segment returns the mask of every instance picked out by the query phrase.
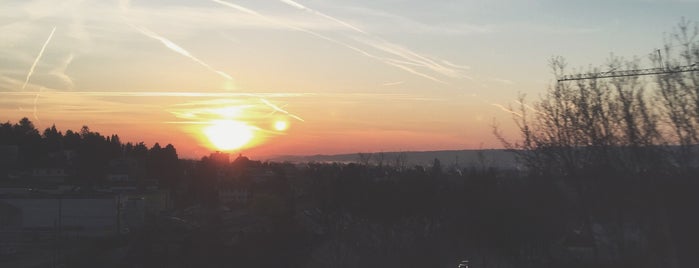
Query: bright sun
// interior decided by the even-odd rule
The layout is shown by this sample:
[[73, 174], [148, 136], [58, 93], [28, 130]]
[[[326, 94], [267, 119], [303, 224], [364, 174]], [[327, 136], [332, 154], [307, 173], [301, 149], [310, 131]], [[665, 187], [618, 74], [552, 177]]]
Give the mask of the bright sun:
[[287, 129], [288, 127], [288, 123], [285, 121], [276, 121], [274, 125], [274, 128], [278, 131], [283, 131]]
[[227, 151], [241, 148], [247, 144], [253, 139], [254, 133], [254, 129], [250, 126], [242, 122], [231, 120], [219, 120], [213, 121], [210, 126], [206, 127], [203, 131], [206, 136], [215, 147], [223, 151]]

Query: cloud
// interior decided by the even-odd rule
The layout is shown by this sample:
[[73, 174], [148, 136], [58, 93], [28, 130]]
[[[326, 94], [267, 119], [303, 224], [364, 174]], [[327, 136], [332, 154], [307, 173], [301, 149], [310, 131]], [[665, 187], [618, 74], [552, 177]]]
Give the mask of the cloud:
[[459, 65], [448, 61], [446, 60], [441, 60], [442, 63], [453, 68], [465, 70], [469, 70], [472, 68], [469, 66], [463, 65]]
[[443, 65], [428, 57], [402, 46], [377, 38], [358, 38], [358, 40], [374, 48], [398, 57], [416, 66], [422, 67], [445, 76], [455, 78], [466, 78], [471, 79], [470, 77], [464, 74], [462, 70]]
[[289, 116], [300, 121], [305, 122], [305, 120], [300, 117], [290, 113], [265, 99], [262, 99], [261, 97], [260, 101], [264, 103], [266, 105], [270, 107], [275, 111], [280, 112]]
[[74, 83], [71, 77], [66, 74], [66, 70], [74, 58], [74, 54], [71, 53], [65, 58], [61, 64], [48, 73], [55, 76], [65, 83], [68, 87], [68, 89], [73, 89], [74, 85]]
[[457, 23], [443, 23], [445, 22], [427, 24], [422, 22], [382, 10], [377, 10], [364, 7], [358, 7], [345, 7], [345, 9], [356, 14], [365, 20], [379, 19], [381, 23], [373, 23], [371, 28], [372, 32], [389, 32], [394, 33], [398, 32], [405, 33], [427, 35], [460, 35], [483, 34], [487, 34], [495, 32], [495, 27], [491, 25], [470, 24], [461, 22]]
[[[314, 9], [293, 0], [278, 0], [288, 6], [315, 16], [301, 16], [295, 13], [266, 7], [264, 16], [260, 11], [223, 0], [211, 1], [237, 10], [241, 13], [233, 13], [203, 4], [188, 6], [177, 4], [156, 5], [120, 0], [115, 3], [72, 1], [62, 3], [59, 11], [52, 12], [47, 1], [36, 1], [28, 3], [12, 1], [13, 6], [31, 10], [40, 9], [31, 17], [50, 17], [60, 24], [65, 23], [71, 26], [65, 37], [72, 40], [59, 42], [63, 52], [73, 51], [82, 54], [95, 48], [104, 54], [106, 49], [120, 49], [132, 42], [127, 27], [123, 27], [124, 18], [140, 33], [157, 40], [171, 50], [189, 58], [213, 72], [228, 79], [232, 76], [214, 68], [174, 42], [172, 38], [184, 39], [189, 38], [207, 29], [228, 30], [234, 28], [254, 28], [285, 29], [303, 32], [324, 40], [335, 43], [356, 52], [412, 74], [443, 84], [448, 84], [441, 75], [453, 78], [468, 78], [462, 69], [447, 64], [442, 60], [425, 56], [407, 48], [381, 39], [359, 27], [344, 20]], [[363, 36], [365, 39], [353, 39], [353, 33]], [[27, 27], [38, 27], [35, 23]], [[59, 77], [67, 83], [66, 77]], [[18, 33], [12, 29], [9, 33]]]
[[358, 47], [331, 37], [300, 27], [280, 21], [245, 7], [228, 2], [219, 0], [212, 0], [212, 1], [249, 14], [289, 28], [307, 33], [317, 37], [340, 45], [355, 51], [363, 55], [380, 61], [415, 75], [443, 84], [450, 84], [442, 80], [418, 70], [410, 66], [426, 67], [430, 69], [445, 73], [451, 74], [459, 72], [443, 66], [413, 51], [381, 39], [370, 34], [350, 24], [304, 6], [292, 1], [281, 1], [294, 7], [334, 21], [339, 22], [346, 27], [374, 39], [370, 42], [369, 39], [358, 39], [363, 41], [362, 43], [372, 48], [380, 50], [399, 57], [399, 59], [381, 56], [376, 55]]
[[515, 115], [519, 117], [523, 117], [524, 116], [520, 113], [514, 111], [500, 104], [495, 103], [491, 103], [491, 105], [496, 107], [503, 111], [504, 111], [511, 114]]
[[385, 40], [379, 37], [369, 33], [353, 25], [342, 20], [328, 15], [322, 12], [307, 7], [292, 0], [279, 0], [291, 6], [304, 11], [324, 18], [340, 24], [366, 37], [355, 39], [371, 47], [398, 57], [403, 60], [407, 61], [408, 65], [396, 60], [388, 60], [389, 64], [419, 76], [444, 84], [449, 84], [441, 80], [426, 74], [408, 66], [409, 65], [414, 65], [426, 68], [445, 76], [460, 78], [470, 78], [462, 73], [463, 68], [453, 68], [451, 63], [451, 66], [438, 63], [426, 56], [420, 54], [412, 50], [394, 43]]
[[404, 81], [397, 81], [393, 82], [386, 82], [381, 85], [383, 86], [394, 86], [401, 85], [405, 83]]
[[212, 66], [194, 56], [186, 50], [168, 39], [159, 35], [158, 34], [147, 29], [146, 28], [133, 25], [130, 25], [143, 34], [159, 41], [169, 49], [186, 57], [201, 65], [210, 71], [223, 77], [229, 80], [234, 79], [230, 75], [222, 71], [214, 69]]
[[[314, 95], [313, 93], [245, 93], [223, 92], [183, 92], [149, 91], [61, 91], [54, 89], [50, 92], [45, 92], [58, 96], [68, 96], [72, 95], [79, 96], [108, 97], [178, 97], [211, 98], [224, 98], [247, 97], [255, 98], [266, 97], [270, 98], [295, 97]], [[26, 95], [33, 95], [33, 92], [0, 92], [1, 95], [21, 96]], [[0, 80], [8, 81], [13, 84], [18, 84], [18, 81], [5, 76], [0, 76]]]
[[279, 0], [282, 2], [293, 7], [316, 15], [327, 19], [337, 23], [358, 32], [366, 34], [363, 30], [351, 24], [339, 19], [334, 17], [307, 7], [299, 3], [292, 0]]

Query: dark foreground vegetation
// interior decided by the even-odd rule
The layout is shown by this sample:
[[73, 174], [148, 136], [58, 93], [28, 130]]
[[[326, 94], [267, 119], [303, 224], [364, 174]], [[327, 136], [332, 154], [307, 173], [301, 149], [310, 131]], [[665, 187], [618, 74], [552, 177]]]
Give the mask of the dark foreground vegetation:
[[[33, 193], [3, 195], [3, 232], [18, 231], [22, 237], [13, 238], [42, 247], [16, 246], [14, 255], [7, 254], [0, 261], [21, 267], [45, 267], [54, 263], [71, 267], [227, 267], [455, 267], [462, 260], [469, 260], [472, 267], [692, 267], [699, 263], [693, 248], [698, 234], [699, 187], [696, 167], [650, 168], [637, 171], [598, 168], [574, 174], [530, 169], [516, 170], [497, 170], [481, 164], [465, 167], [442, 165], [438, 159], [430, 166], [407, 166], [401, 161], [387, 161], [365, 154], [357, 164], [292, 163], [264, 163], [239, 156], [231, 161], [227, 154], [217, 153], [199, 160], [176, 160], [167, 166], [158, 166], [161, 149], [121, 144], [113, 157], [90, 157], [97, 170], [110, 170], [110, 161], [137, 156], [144, 167], [128, 181], [108, 181], [108, 172], [83, 177], [84, 159], [79, 154], [64, 167], [69, 175], [61, 184], [78, 186], [60, 193], [47, 193], [56, 185], [22, 173], [21, 163], [3, 167], [3, 173], [16, 175], [2, 178], [3, 187], [20, 186], [33, 187]], [[117, 220], [121, 226], [130, 226], [129, 232], [114, 230], [95, 236], [79, 232], [57, 231], [53, 221], [47, 226], [48, 238], [31, 238], [38, 230], [29, 229], [29, 221], [11, 222], [12, 210], [6, 205], [14, 198], [45, 198], [49, 196], [112, 194], [123, 200], [153, 191], [153, 187], [168, 194], [171, 204], [146, 212], [142, 222], [134, 222], [125, 218], [134, 208], [127, 203], [111, 214], [121, 213]], [[92, 139], [105, 145], [118, 142], [85, 131], [75, 139], [80, 143], [89, 144]], [[657, 160], [672, 159], [677, 147], [655, 148]], [[46, 262], [23, 266], [26, 257], [38, 257]], [[27, 130], [22, 128], [23, 121], [11, 126], [12, 131]], [[117, 187], [126, 184], [135, 185], [129, 192]], [[34, 140], [46, 145], [46, 133]], [[19, 153], [28, 148], [42, 148], [19, 145]], [[3, 243], [6, 248], [14, 244], [7, 238]]]
[[[105, 137], [84, 127], [80, 132], [60, 132], [52, 127], [40, 134], [28, 119], [0, 125], [0, 184], [0, 233], [0, 266], [19, 267], [337, 267], [456, 267], [464, 259], [474, 267], [699, 267], [696, 244], [699, 239], [699, 154], [699, 74], [695, 72], [669, 72], [646, 78], [632, 76], [557, 83], [533, 105], [522, 104], [514, 113], [522, 138], [517, 142], [502, 141], [520, 159], [520, 168], [508, 170], [490, 168], [485, 160], [471, 166], [443, 165], [437, 158], [430, 166], [409, 166], [404, 159], [385, 159], [362, 153], [354, 164], [322, 163], [279, 163], [254, 161], [217, 152], [199, 160], [179, 160], [174, 146], [121, 143], [117, 135]], [[665, 50], [663, 68], [697, 64], [699, 52], [692, 24], [683, 21]], [[108, 200], [102, 222], [89, 217], [71, 223], [68, 217], [71, 201], [87, 212], [89, 206], [78, 201], [90, 198], [92, 204]], [[60, 211], [45, 221], [27, 216], [42, 211], [37, 200], [58, 200], [44, 214]], [[635, 68], [634, 61], [612, 58], [609, 68]], [[551, 63], [559, 75], [563, 70], [563, 60], [557, 59]], [[75, 219], [86, 213], [69, 215]]]

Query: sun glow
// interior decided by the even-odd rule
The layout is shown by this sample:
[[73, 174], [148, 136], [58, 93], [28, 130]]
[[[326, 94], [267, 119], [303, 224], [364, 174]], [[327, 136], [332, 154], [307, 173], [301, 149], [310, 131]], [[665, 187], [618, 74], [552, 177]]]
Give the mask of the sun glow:
[[254, 128], [244, 123], [233, 120], [218, 120], [212, 122], [212, 124], [203, 130], [205, 136], [209, 139], [210, 143], [218, 149], [224, 151], [228, 151], [238, 149], [248, 144], [254, 138]]
[[274, 128], [278, 131], [283, 131], [289, 128], [287, 121], [276, 121], [274, 124]]

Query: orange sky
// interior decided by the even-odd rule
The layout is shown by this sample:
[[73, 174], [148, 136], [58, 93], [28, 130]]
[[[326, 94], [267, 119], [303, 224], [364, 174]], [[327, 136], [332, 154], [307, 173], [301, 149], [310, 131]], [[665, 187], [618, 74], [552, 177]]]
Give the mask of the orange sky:
[[[55, 123], [60, 130], [79, 130], [83, 124], [105, 135], [119, 134], [123, 141], [174, 144], [182, 157], [198, 158], [216, 150], [209, 138], [220, 141], [228, 134], [233, 142], [239, 134], [225, 132], [251, 132], [254, 138], [242, 148], [234, 150], [255, 157], [285, 154], [322, 154], [393, 151], [493, 148], [501, 147], [491, 132], [496, 121], [508, 136], [516, 136], [508, 108], [522, 92], [534, 100], [554, 81], [546, 61], [555, 54], [566, 57], [572, 66], [602, 66], [611, 51], [624, 58], [644, 57], [663, 45], [662, 33], [670, 31], [682, 15], [691, 19], [699, 5], [696, 1], [641, 1], [629, 5], [619, 2], [590, 5], [588, 1], [406, 1], [399, 5], [393, 0], [359, 1], [295, 1], [218, 0], [206, 1], [125, 0], [103, 1], [4, 0], [0, 12], [0, 120], [15, 122], [26, 116], [42, 129]], [[204, 128], [217, 129], [220, 134], [204, 136]], [[287, 122], [288, 129], [276, 130], [275, 122]], [[648, 67], [648, 61], [642, 58], [640, 67]]]
[[[63, 131], [68, 129], [79, 130], [82, 125], [87, 125], [93, 130], [105, 135], [118, 134], [123, 141], [139, 142], [143, 141], [150, 147], [156, 142], [174, 144], [182, 157], [197, 158], [219, 149], [203, 131], [214, 122], [229, 120], [250, 126], [255, 138], [244, 146], [228, 152], [241, 153], [260, 158], [285, 154], [326, 154], [364, 152], [429, 150], [476, 148], [491, 148], [500, 146], [489, 131], [484, 135], [481, 130], [490, 130], [494, 119], [481, 111], [493, 109], [486, 103], [477, 103], [471, 106], [463, 105], [460, 100], [419, 98], [402, 94], [365, 95], [361, 94], [277, 94], [248, 96], [244, 94], [183, 94], [176, 93], [130, 94], [110, 92], [72, 93], [44, 92], [38, 95], [37, 118], [33, 117], [33, 101], [37, 94], [24, 93], [8, 94], [8, 99], [21, 105], [2, 111], [18, 118], [28, 116], [40, 130], [55, 124]], [[289, 128], [277, 131], [274, 125], [278, 122], [285, 122]], [[240, 133], [224, 133], [233, 139]]]

